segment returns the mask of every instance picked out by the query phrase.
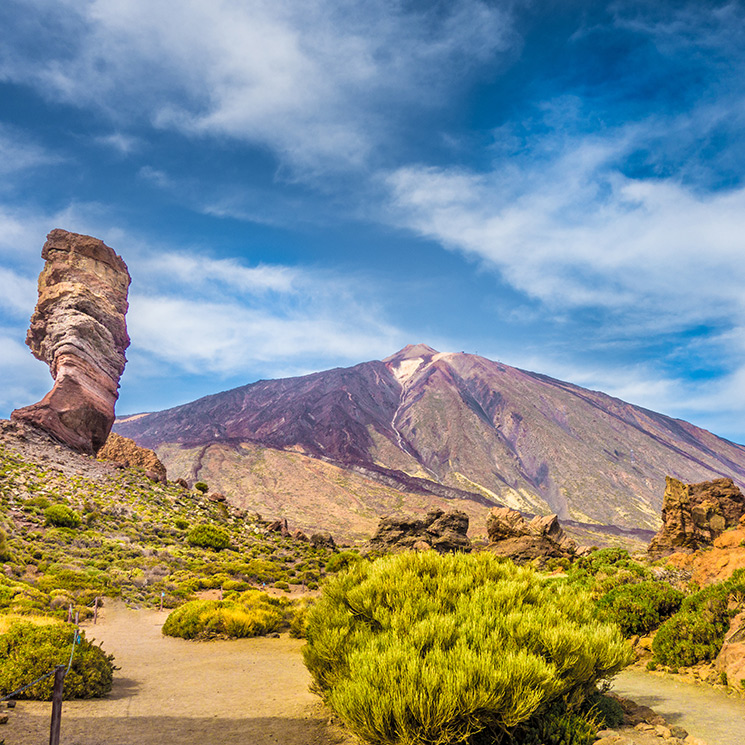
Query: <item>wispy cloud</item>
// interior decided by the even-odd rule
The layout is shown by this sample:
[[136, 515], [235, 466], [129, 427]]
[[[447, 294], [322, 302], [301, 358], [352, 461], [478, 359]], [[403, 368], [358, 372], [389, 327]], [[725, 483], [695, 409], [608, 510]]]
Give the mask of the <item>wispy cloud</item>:
[[[511, 47], [515, 39], [507, 12], [481, 0], [455, 0], [451, 3], [415, 7], [401, 0], [353, 0], [341, 4], [332, 0], [256, 0], [248, 4], [220, 1], [186, 0], [179, 4], [177, 21], [171, 3], [149, 0], [32, 0], [22, 4], [11, 1], [8, 13], [16, 28], [15, 43], [0, 56], [0, 78], [33, 85], [50, 98], [105, 110], [116, 122], [147, 121], [195, 135], [220, 135], [272, 147], [288, 165], [298, 168], [336, 167], [362, 163], [395, 123], [391, 119], [394, 109], [433, 106], [470, 68], [491, 60], [496, 52]], [[33, 54], [33, 47], [51, 37], [50, 28], [67, 41], [64, 45], [50, 38], [43, 55]]]
[[50, 151], [32, 140], [22, 132], [17, 129], [0, 123], [0, 177], [16, 176], [31, 169], [60, 163], [64, 160], [59, 154]]
[[192, 253], [170, 252], [153, 257], [142, 256], [130, 262], [133, 276], [142, 275], [148, 278], [131, 297], [128, 321], [134, 349], [193, 374], [216, 374], [224, 377], [252, 370], [274, 371], [290, 366], [307, 364], [308, 360], [351, 363], [388, 354], [390, 350], [405, 342], [405, 334], [388, 321], [375, 299], [375, 290], [363, 279], [295, 267], [272, 265], [248, 266], [234, 259], [214, 259]]

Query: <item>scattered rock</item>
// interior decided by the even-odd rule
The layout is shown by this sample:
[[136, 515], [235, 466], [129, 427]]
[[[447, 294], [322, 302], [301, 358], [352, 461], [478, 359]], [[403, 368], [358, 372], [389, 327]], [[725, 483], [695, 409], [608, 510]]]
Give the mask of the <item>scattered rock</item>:
[[498, 555], [508, 557], [518, 563], [538, 559], [557, 558], [573, 556], [577, 549], [576, 543], [563, 532], [556, 515], [536, 516], [527, 522], [519, 512], [507, 507], [492, 508], [487, 520], [487, 532], [491, 542], [487, 549]]
[[154, 481], [165, 483], [167, 478], [167, 472], [165, 467], [153, 450], [140, 447], [132, 440], [111, 432], [102, 448], [98, 452], [97, 457], [102, 460], [111, 461], [127, 467], [138, 467], [155, 475]]
[[422, 518], [406, 516], [388, 516], [381, 519], [377, 531], [366, 547], [365, 551], [396, 551], [413, 549], [420, 550], [433, 549], [440, 553], [459, 551], [470, 551], [471, 543], [467, 536], [469, 519], [466, 513], [459, 511], [446, 512], [440, 509], [436, 509], [429, 512]]
[[188, 491], [189, 490], [189, 486], [186, 480], [182, 478], [177, 478], [174, 482], [175, 484], [179, 486], [183, 489]]
[[299, 530], [297, 530], [292, 533], [292, 538], [297, 541], [304, 542], [309, 542], [309, 538], [306, 534]]
[[336, 545], [331, 533], [327, 531], [321, 531], [312, 534], [310, 538], [311, 545], [315, 548], [320, 548], [322, 547], [334, 549]]
[[745, 512], [745, 497], [731, 479], [721, 479], [693, 484], [685, 484], [671, 477], [667, 477], [662, 514], [663, 526], [653, 539], [648, 550], [650, 557], [657, 558], [681, 551], [690, 553], [702, 547], [712, 545], [714, 541], [726, 528], [736, 526]]
[[745, 612], [741, 612], [731, 620], [729, 631], [725, 637], [723, 645], [715, 662], [715, 668], [717, 672], [726, 674], [728, 683], [739, 687], [745, 678]]
[[212, 502], [216, 502], [220, 503], [228, 501], [225, 495], [219, 492], [212, 492], [207, 495], [207, 499]]
[[40, 402], [11, 412], [12, 419], [29, 423], [49, 433], [70, 447], [83, 453], [94, 454], [104, 445], [114, 421], [114, 408], [118, 395], [118, 383], [126, 363], [125, 352], [130, 342], [126, 328], [127, 297], [130, 278], [125, 262], [110, 248], [96, 238], [56, 229], [49, 233], [42, 251], [46, 263], [39, 278], [39, 297], [31, 322], [26, 341], [35, 357], [48, 364], [55, 382], [51, 391]]
[[288, 537], [290, 534], [286, 517], [274, 521], [268, 524], [266, 528], [266, 532], [278, 532], [284, 537]]

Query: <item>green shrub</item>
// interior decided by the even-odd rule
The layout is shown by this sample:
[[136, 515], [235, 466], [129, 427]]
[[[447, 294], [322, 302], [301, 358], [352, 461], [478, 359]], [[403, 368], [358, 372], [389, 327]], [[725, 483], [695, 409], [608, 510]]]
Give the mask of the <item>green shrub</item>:
[[74, 528], [78, 527], [81, 523], [81, 519], [79, 515], [66, 505], [60, 504], [55, 504], [48, 507], [44, 510], [45, 519], [47, 524], [57, 527]]
[[308, 612], [315, 602], [314, 598], [301, 598], [293, 602], [292, 611], [292, 617], [290, 623], [290, 636], [294, 638], [306, 638], [306, 632], [308, 617]]
[[614, 728], [622, 724], [624, 720], [624, 711], [621, 705], [616, 699], [606, 695], [599, 691], [595, 691], [586, 699], [583, 705], [583, 709], [596, 723], [601, 728]]
[[592, 745], [596, 738], [597, 725], [592, 718], [577, 712], [570, 711], [559, 703], [554, 703], [541, 709], [526, 722], [518, 726], [506, 739], [505, 745]]
[[285, 619], [284, 609], [287, 602], [267, 595], [257, 590], [250, 590], [243, 593], [235, 600], [212, 601], [208, 600], [199, 600], [188, 602], [173, 611], [167, 618], [162, 628], [162, 634], [189, 639], [208, 639], [220, 637], [237, 638], [253, 637], [275, 631], [281, 627]]
[[226, 531], [221, 528], [207, 524], [202, 524], [193, 527], [188, 533], [187, 538], [190, 545], [206, 548], [211, 548], [217, 551], [223, 550], [229, 546], [230, 540]]
[[362, 557], [357, 553], [352, 551], [343, 551], [330, 557], [325, 566], [326, 573], [334, 573], [344, 569], [352, 563], [361, 560]]
[[[36, 626], [29, 623], [21, 622], [12, 625], [8, 632], [0, 636], [0, 694], [6, 694], [41, 676], [56, 666], [68, 664], [74, 636], [74, 628], [67, 624]], [[81, 632], [80, 643], [76, 645], [72, 665], [64, 681], [63, 698], [92, 698], [104, 696], [111, 690], [113, 675], [113, 657], [85, 639]], [[38, 700], [51, 700], [53, 677], [50, 677], [23, 693], [22, 698]]]
[[665, 583], [650, 580], [639, 583], [621, 585], [607, 592], [597, 603], [605, 619], [617, 623], [626, 637], [636, 634], [646, 634], [659, 626], [661, 622], [668, 618], [679, 609], [684, 598], [684, 594]]
[[684, 599], [680, 611], [661, 626], [653, 641], [652, 650], [656, 661], [672, 667], [689, 666], [705, 660], [714, 659], [720, 651], [731, 619], [737, 611], [730, 607], [730, 600], [740, 602], [745, 594], [745, 569], [734, 572], [731, 578], [723, 582], [711, 585]]
[[314, 688], [360, 738], [375, 743], [471, 743], [479, 732], [497, 738], [557, 701], [581, 699], [597, 680], [615, 674], [630, 661], [631, 652], [615, 626], [597, 621], [595, 608], [587, 594], [567, 586], [546, 583], [534, 572], [488, 554], [448, 555], [425, 552], [386, 557], [373, 562], [357, 562], [325, 583], [321, 600], [308, 612], [304, 658], [314, 680]]
[[177, 529], [181, 530], [185, 530], [189, 526], [189, 522], [185, 519], [181, 518], [174, 519], [174, 525]]
[[7, 540], [7, 534], [0, 528], [0, 563], [12, 561], [13, 555]]
[[194, 485], [194, 489], [198, 491], [203, 494], [207, 493], [209, 490], [207, 483], [203, 481], [197, 481]]
[[720, 598], [710, 598], [707, 603], [700, 611], [682, 610], [662, 625], [653, 639], [652, 648], [655, 659], [663, 664], [673, 667], [690, 666], [702, 661], [714, 659], [721, 649], [725, 635], [729, 626], [730, 615], [727, 610], [727, 601]]

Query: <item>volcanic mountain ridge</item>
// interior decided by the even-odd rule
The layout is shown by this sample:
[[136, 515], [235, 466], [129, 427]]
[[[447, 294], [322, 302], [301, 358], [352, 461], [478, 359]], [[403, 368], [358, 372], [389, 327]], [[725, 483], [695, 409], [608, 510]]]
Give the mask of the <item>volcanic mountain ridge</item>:
[[[666, 475], [689, 483], [726, 476], [745, 487], [745, 448], [693, 425], [566, 382], [466, 353], [441, 353], [424, 344], [410, 345], [385, 359], [293, 378], [255, 382], [164, 411], [119, 418], [113, 429], [158, 453], [172, 477], [201, 478], [208, 474], [215, 487], [240, 503], [257, 483], [247, 477], [260, 451], [282, 451], [323, 461], [409, 492], [430, 493], [447, 499], [466, 500], [483, 511], [498, 503], [529, 513], [556, 513], [564, 520], [648, 530], [658, 528]], [[293, 499], [290, 490], [273, 505], [281, 513]]]

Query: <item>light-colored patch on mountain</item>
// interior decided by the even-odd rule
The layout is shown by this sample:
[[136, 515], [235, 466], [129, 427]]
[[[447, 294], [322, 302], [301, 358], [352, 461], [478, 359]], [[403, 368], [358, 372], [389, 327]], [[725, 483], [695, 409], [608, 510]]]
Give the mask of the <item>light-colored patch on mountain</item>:
[[392, 373], [399, 383], [403, 386], [407, 383], [409, 379], [413, 376], [425, 360], [421, 357], [404, 360], [390, 369]]
[[118, 417], [116, 422], [129, 422], [136, 421], [151, 415], [148, 411], [147, 413], [142, 413], [124, 417]]

